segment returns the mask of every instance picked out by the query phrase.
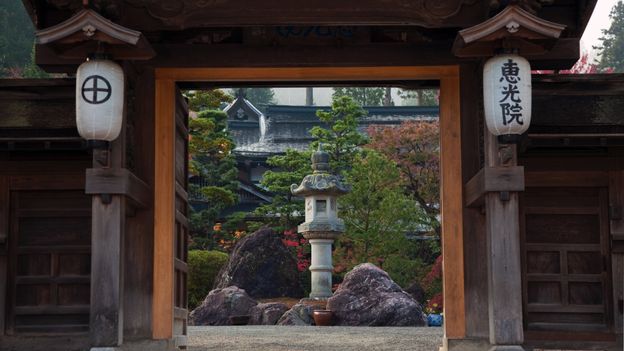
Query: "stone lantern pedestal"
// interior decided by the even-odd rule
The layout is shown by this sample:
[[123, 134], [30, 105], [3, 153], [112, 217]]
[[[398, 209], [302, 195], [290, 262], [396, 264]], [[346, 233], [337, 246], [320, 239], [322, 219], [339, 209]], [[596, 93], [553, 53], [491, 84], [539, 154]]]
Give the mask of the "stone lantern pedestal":
[[329, 173], [329, 155], [322, 151], [319, 146], [319, 150], [312, 155], [312, 166], [314, 173], [305, 177], [300, 185], [292, 184], [291, 191], [294, 195], [305, 196], [305, 222], [298, 226], [298, 230], [311, 243], [311, 291], [310, 298], [319, 299], [325, 299], [332, 296], [332, 246], [335, 239], [344, 232], [344, 224], [337, 214], [337, 197], [347, 193], [348, 189], [337, 176]]
[[309, 268], [311, 272], [311, 289], [310, 298], [321, 299], [332, 297], [332, 274], [333, 270], [332, 255], [332, 245], [339, 234], [307, 233], [303, 236], [310, 241], [311, 249], [311, 264]]

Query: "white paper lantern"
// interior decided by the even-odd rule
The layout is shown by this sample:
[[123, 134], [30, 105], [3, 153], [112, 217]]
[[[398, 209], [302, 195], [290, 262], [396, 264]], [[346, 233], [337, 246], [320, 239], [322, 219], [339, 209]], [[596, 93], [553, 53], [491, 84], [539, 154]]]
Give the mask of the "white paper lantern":
[[526, 132], [530, 125], [532, 102], [531, 71], [529, 62], [524, 58], [517, 55], [507, 54], [493, 57], [487, 61], [484, 67], [483, 83], [484, 87], [484, 108], [486, 123], [490, 132], [497, 136], [501, 136], [505, 139], [512, 139]]
[[114, 62], [108, 60], [94, 59], [84, 63], [78, 68], [76, 84], [76, 116], [78, 132], [85, 140], [112, 141], [118, 137], [122, 128], [124, 101], [124, 76], [122, 68]]

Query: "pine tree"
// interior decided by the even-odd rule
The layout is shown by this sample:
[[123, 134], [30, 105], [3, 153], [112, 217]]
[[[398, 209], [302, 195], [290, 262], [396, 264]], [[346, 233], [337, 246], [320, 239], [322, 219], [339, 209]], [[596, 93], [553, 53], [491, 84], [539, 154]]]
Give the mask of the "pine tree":
[[264, 108], [263, 104], [264, 105], [276, 104], [275, 98], [275, 94], [272, 88], [246, 88], [244, 93], [246, 99], [250, 101], [253, 105], [259, 108]]
[[286, 154], [270, 157], [266, 162], [274, 169], [264, 173], [261, 183], [265, 188], [275, 194], [272, 203], [259, 207], [256, 213], [264, 218], [267, 223], [274, 226], [278, 225], [284, 227], [281, 229], [290, 229], [301, 222], [300, 217], [303, 213], [303, 199], [291, 196], [290, 185], [300, 183], [304, 176], [311, 173], [310, 155], [318, 146], [319, 142], [323, 144], [323, 149], [329, 153], [331, 158], [330, 164], [334, 173], [339, 174], [350, 167], [361, 146], [366, 142], [366, 138], [357, 131], [358, 121], [366, 113], [351, 97], [344, 96], [334, 97], [331, 111], [317, 111], [317, 117], [325, 124], [325, 128], [319, 127], [312, 128], [311, 133], [315, 140], [308, 151], [287, 150]]
[[238, 188], [238, 171], [236, 167], [236, 161], [232, 153], [235, 145], [227, 129], [227, 114], [217, 109], [224, 102], [231, 101], [232, 97], [219, 90], [196, 92], [187, 92], [190, 106], [202, 109], [197, 115], [189, 120], [189, 152], [191, 156], [189, 162], [189, 170], [191, 174], [201, 180], [200, 184], [189, 184], [190, 193], [199, 193], [203, 201], [208, 204], [207, 208], [192, 212], [190, 219], [190, 229], [195, 248], [212, 249], [220, 249], [218, 243], [227, 233], [223, 233], [215, 224], [221, 212], [225, 209], [236, 204], [238, 200], [236, 192]]
[[34, 29], [32, 23], [25, 10], [20, 0], [4, 0], [0, 2], [0, 76], [6, 76], [14, 72], [21, 72], [31, 61], [31, 53], [34, 42]]
[[339, 175], [344, 171], [350, 168], [355, 157], [359, 151], [359, 147], [366, 143], [367, 139], [363, 134], [358, 131], [359, 120], [366, 115], [366, 111], [351, 97], [342, 95], [344, 96], [334, 96], [331, 110], [327, 111], [317, 110], [317, 115], [320, 121], [324, 123], [325, 127], [314, 126], [310, 131], [311, 134], [316, 140], [310, 145], [313, 150], [317, 148], [319, 143], [322, 143], [324, 150], [329, 153], [331, 157], [330, 161], [331, 171], [335, 174]]
[[608, 70], [610, 69], [615, 72], [624, 72], [624, 4], [620, 0], [611, 10], [609, 17], [612, 21], [609, 29], [602, 30], [601, 45], [594, 48], [599, 50], [599, 57], [598, 67], [602, 70]]
[[386, 94], [386, 89], [382, 87], [338, 87], [333, 89], [333, 93], [332, 98], [335, 99], [339, 97], [345, 96], [349, 97], [356, 103], [361, 106], [384, 106], [384, 98]]

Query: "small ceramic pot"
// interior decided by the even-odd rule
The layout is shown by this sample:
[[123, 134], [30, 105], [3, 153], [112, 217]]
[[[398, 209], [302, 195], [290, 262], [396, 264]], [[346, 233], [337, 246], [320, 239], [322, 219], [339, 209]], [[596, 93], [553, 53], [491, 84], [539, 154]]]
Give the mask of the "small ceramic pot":
[[313, 318], [315, 322], [316, 326], [331, 326], [333, 321], [333, 312], [329, 310], [316, 310], [314, 311], [313, 312]]

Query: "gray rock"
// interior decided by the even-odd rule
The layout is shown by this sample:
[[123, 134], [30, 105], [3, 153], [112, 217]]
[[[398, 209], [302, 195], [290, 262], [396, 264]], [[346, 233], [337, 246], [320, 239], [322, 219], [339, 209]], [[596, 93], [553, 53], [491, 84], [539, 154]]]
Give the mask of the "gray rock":
[[250, 316], [249, 325], [275, 325], [285, 312], [288, 311], [288, 306], [283, 303], [276, 302], [274, 303], [262, 303], [255, 306], [251, 308], [250, 312]]
[[327, 303], [327, 309], [333, 311], [335, 324], [345, 326], [426, 326], [426, 317], [423, 313], [421, 305], [395, 283], [385, 271], [369, 263], [365, 263], [357, 266], [346, 275], [342, 283]]
[[314, 322], [312, 314], [314, 310], [319, 309], [320, 307], [299, 303], [295, 305], [282, 316], [277, 323], [279, 325], [295, 326], [299, 326], [314, 325]]
[[231, 317], [249, 315], [251, 308], [257, 305], [256, 301], [249, 297], [246, 291], [235, 286], [230, 286], [225, 288], [213, 290], [207, 295], [202, 304], [190, 313], [189, 318], [190, 325], [231, 325]]
[[279, 235], [268, 228], [261, 229], [245, 237], [237, 243], [229, 257], [228, 261], [220, 271], [215, 281], [214, 289], [222, 288], [233, 285], [237, 286], [245, 290], [253, 298], [294, 297], [301, 297], [304, 293], [300, 283], [296, 260], [291, 253], [283, 244]]

